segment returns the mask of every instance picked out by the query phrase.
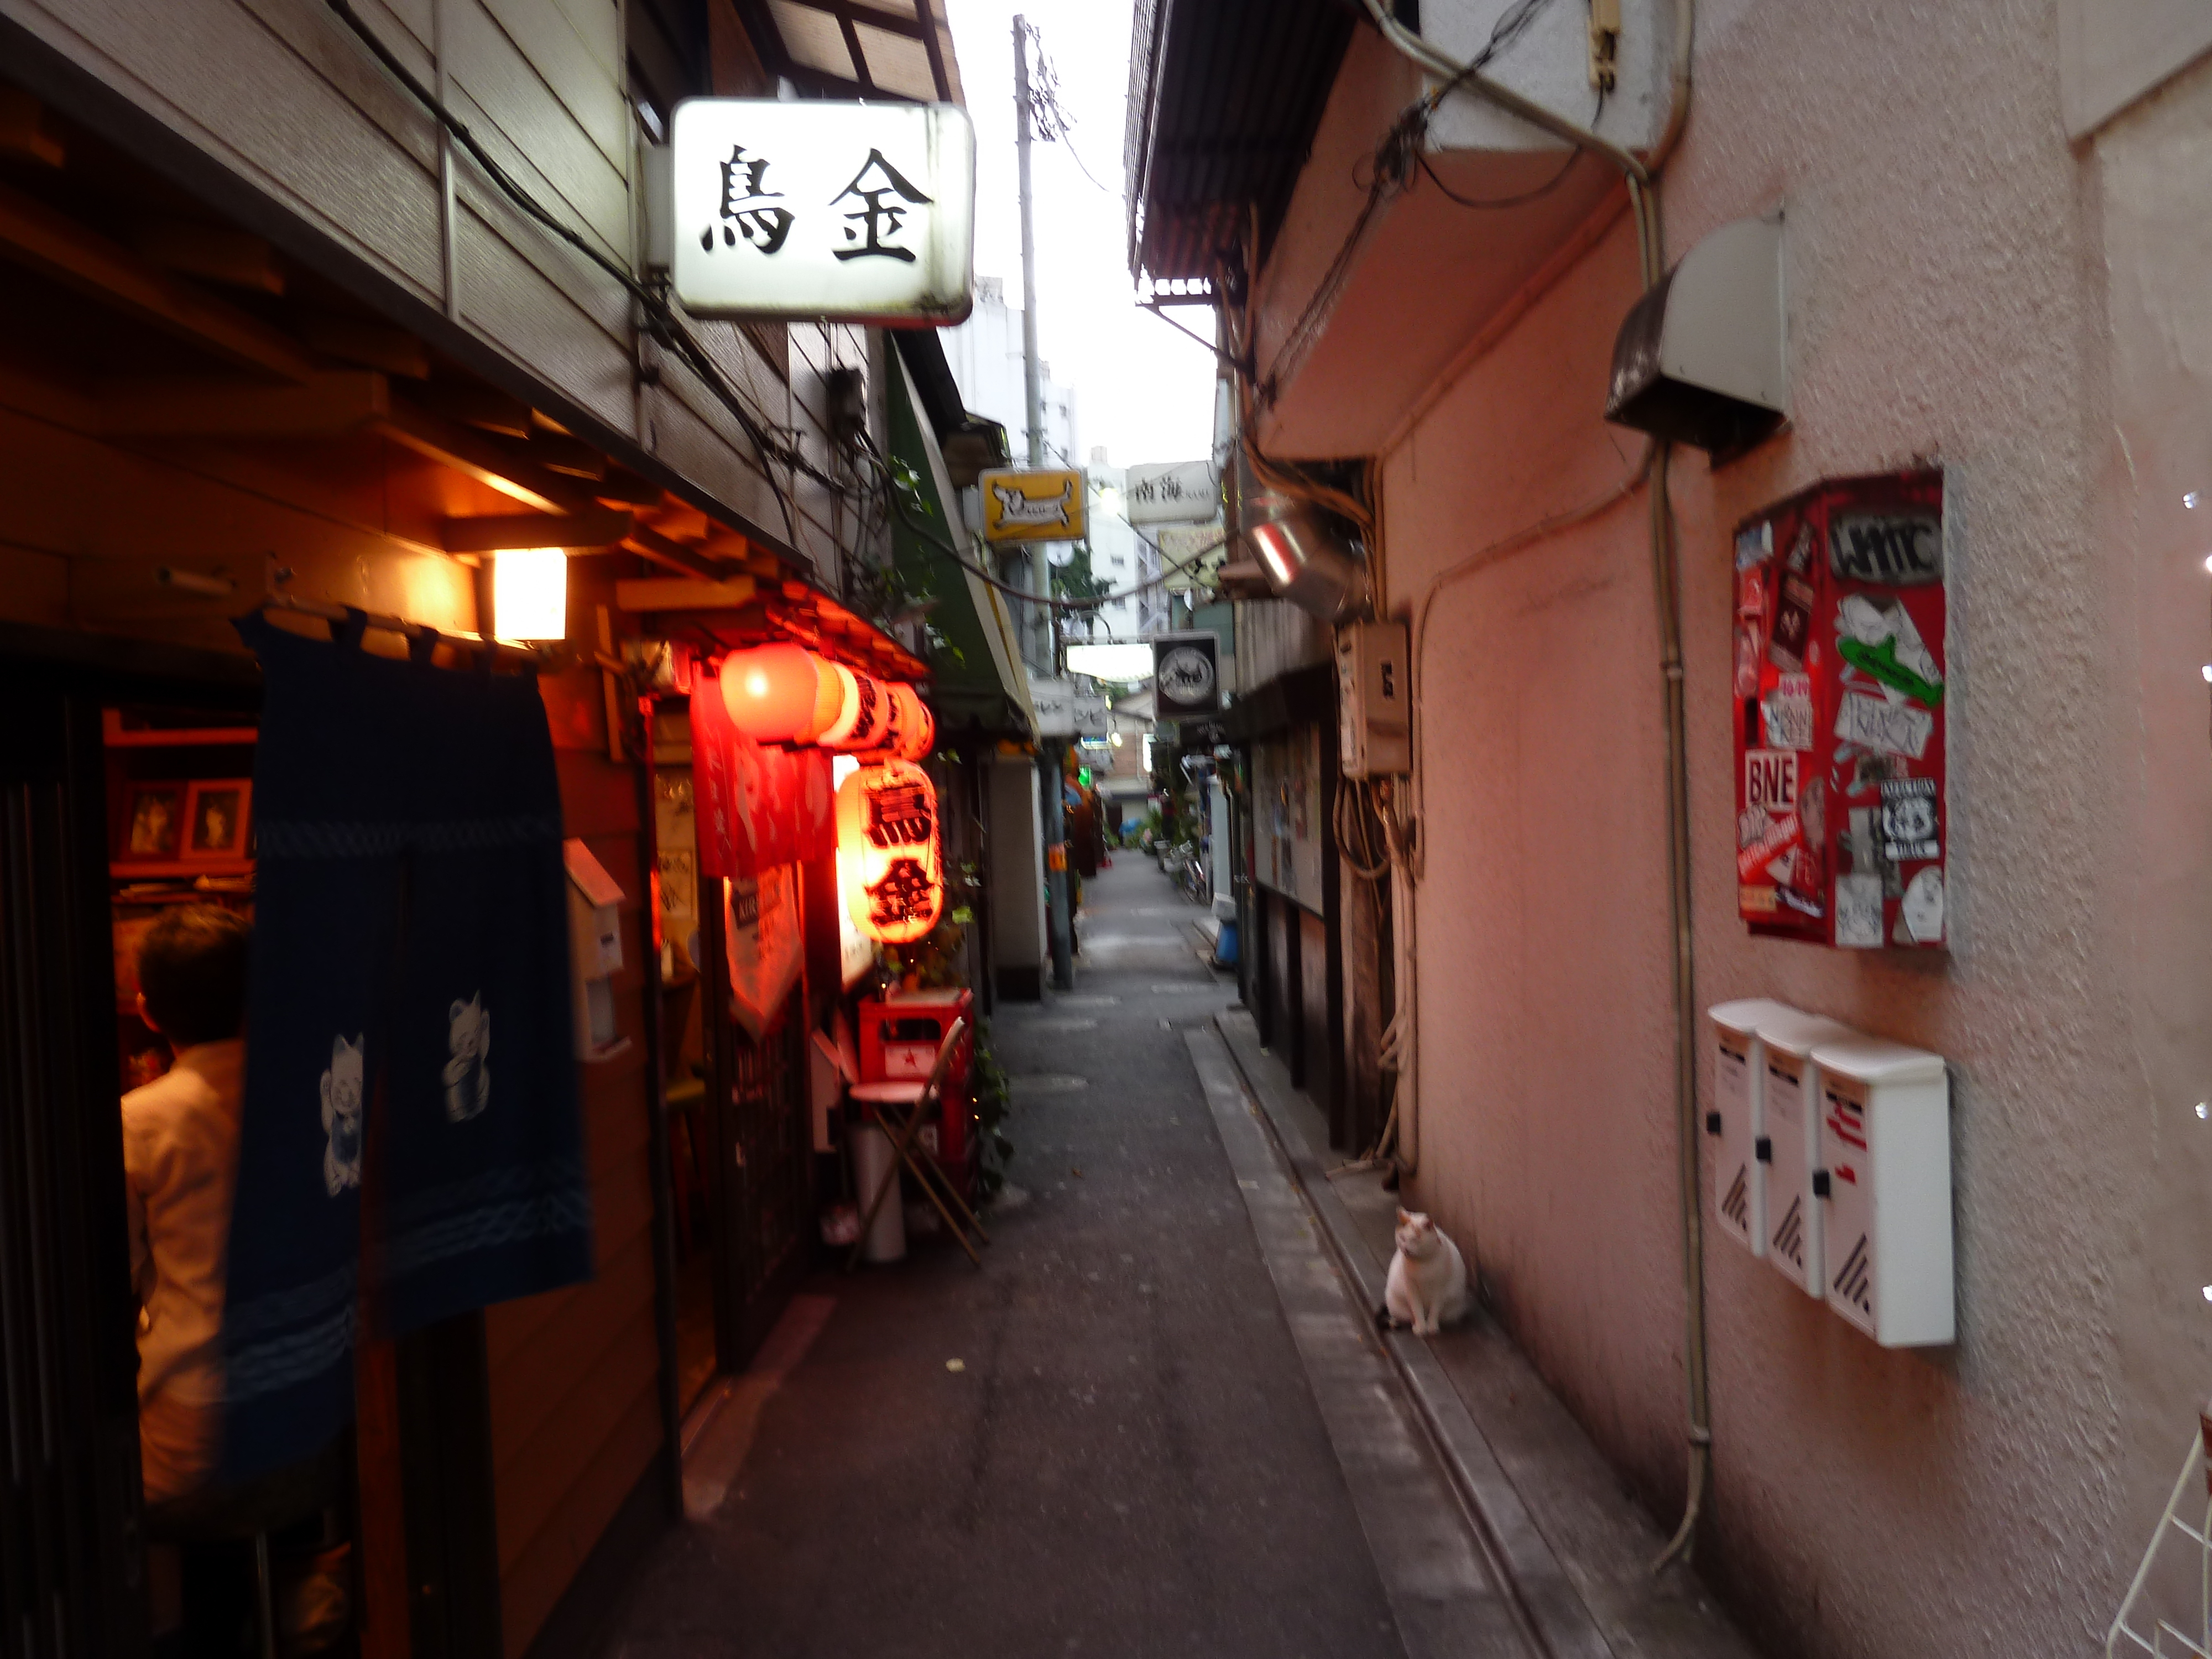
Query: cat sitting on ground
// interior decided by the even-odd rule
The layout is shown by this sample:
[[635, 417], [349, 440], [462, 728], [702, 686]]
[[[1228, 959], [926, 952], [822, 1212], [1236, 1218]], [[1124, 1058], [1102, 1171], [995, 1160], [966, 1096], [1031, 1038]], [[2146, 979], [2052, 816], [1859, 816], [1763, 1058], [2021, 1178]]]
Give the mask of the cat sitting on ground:
[[1378, 1322], [1386, 1328], [1408, 1326], [1415, 1335], [1428, 1336], [1467, 1313], [1469, 1300], [1467, 1267], [1458, 1247], [1424, 1213], [1410, 1213], [1401, 1208], [1396, 1213], [1395, 1251], [1389, 1269], [1384, 1307], [1378, 1311]]

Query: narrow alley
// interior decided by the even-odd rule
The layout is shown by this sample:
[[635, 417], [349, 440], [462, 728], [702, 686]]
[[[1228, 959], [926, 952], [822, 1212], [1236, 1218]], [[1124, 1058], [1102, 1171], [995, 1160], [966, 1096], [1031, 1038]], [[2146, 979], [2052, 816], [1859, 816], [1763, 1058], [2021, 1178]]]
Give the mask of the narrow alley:
[[[755, 1365], [707, 1398], [686, 1431], [686, 1526], [669, 1536], [640, 1576], [604, 1651], [629, 1659], [708, 1655], [1031, 1655], [1494, 1656], [1607, 1651], [1589, 1613], [1614, 1614], [1615, 1651], [1669, 1656], [1741, 1652], [1695, 1591], [1637, 1589], [1638, 1609], [1605, 1602], [1598, 1575], [1577, 1570], [1571, 1589], [1523, 1512], [1500, 1580], [1373, 1333], [1366, 1285], [1350, 1293], [1297, 1182], [1302, 1097], [1278, 1090], [1273, 1132], [1231, 1055], [1241, 1031], [1246, 1066], [1265, 1066], [1228, 977], [1204, 965], [1194, 907], [1133, 852], [1088, 885], [1077, 992], [1000, 1009], [991, 1037], [1013, 1082], [1016, 1201], [987, 1218], [994, 1241], [979, 1273], [948, 1244], [922, 1244], [896, 1266], [817, 1273], [797, 1297]], [[1569, 1541], [1603, 1549], [1626, 1526], [1633, 1579], [1656, 1548], [1585, 1442], [1578, 1472], [1563, 1416], [1529, 1452], [1559, 1501], [1583, 1503]], [[1346, 1183], [1362, 1225], [1389, 1227], [1389, 1200], [1370, 1183]], [[1532, 1376], [1504, 1377], [1491, 1353], [1492, 1392], [1545, 1397]], [[1462, 1356], [1480, 1369], [1482, 1335]]]

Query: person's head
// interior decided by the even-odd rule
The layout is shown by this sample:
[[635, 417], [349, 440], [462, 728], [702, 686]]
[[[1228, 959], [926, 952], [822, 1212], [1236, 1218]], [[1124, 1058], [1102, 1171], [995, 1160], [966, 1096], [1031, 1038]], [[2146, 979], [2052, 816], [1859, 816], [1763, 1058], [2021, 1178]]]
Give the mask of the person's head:
[[251, 927], [242, 916], [216, 906], [193, 905], [170, 909], [155, 921], [142, 942], [138, 961], [141, 1011], [149, 1024], [179, 1049], [240, 1036], [244, 1021]]

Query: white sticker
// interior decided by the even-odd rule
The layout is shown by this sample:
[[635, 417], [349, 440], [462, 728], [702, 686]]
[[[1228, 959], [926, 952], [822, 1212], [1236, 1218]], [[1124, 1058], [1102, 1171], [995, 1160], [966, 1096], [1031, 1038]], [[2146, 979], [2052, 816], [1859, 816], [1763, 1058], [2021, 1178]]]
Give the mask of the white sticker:
[[1883, 902], [1881, 880], [1878, 873], [1840, 875], [1835, 882], [1836, 902], [1834, 941], [1837, 947], [1879, 948], [1882, 944]]
[[1814, 714], [1810, 675], [1785, 672], [1761, 702], [1761, 715], [1765, 743], [1771, 749], [1808, 750], [1813, 747]]
[[1839, 703], [1834, 734], [1838, 739], [1882, 753], [1920, 759], [1934, 728], [1934, 715], [1909, 703], [1892, 703], [1884, 698], [1853, 692], [1845, 694]]
[[1915, 943], [1923, 945], [1941, 943], [1943, 937], [1945, 917], [1945, 888], [1941, 868], [1927, 868], [1917, 873], [1907, 885], [1901, 902], [1900, 914], [1905, 930]]

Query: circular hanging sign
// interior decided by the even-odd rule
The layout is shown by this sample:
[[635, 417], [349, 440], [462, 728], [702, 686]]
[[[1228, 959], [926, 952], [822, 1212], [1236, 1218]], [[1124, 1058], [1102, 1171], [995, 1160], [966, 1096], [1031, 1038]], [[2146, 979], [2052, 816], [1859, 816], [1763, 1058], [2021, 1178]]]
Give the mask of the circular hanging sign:
[[1165, 652], [1159, 659], [1157, 672], [1160, 690], [1175, 702], [1184, 703], [1204, 702], [1212, 695], [1216, 667], [1208, 653], [1191, 646], [1180, 646]]

